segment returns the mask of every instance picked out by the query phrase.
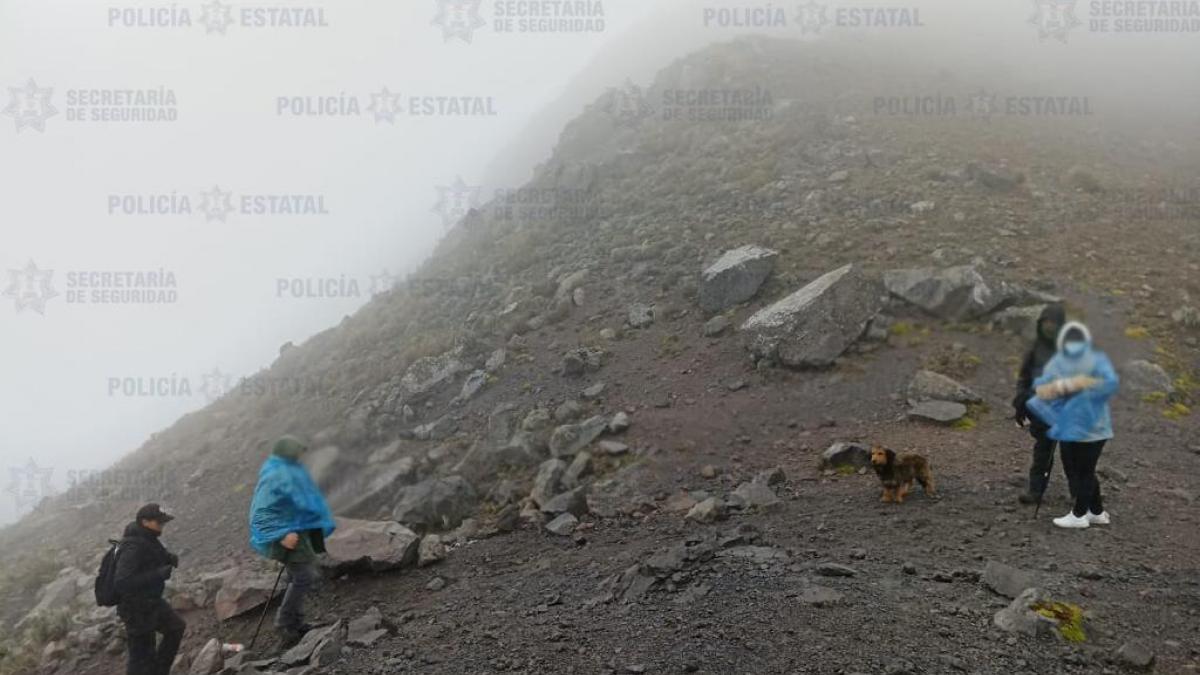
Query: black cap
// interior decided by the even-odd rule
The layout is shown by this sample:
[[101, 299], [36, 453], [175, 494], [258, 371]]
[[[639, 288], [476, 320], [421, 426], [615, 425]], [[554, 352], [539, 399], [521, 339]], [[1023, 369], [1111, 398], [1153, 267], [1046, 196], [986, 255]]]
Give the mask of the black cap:
[[154, 520], [164, 524], [174, 519], [174, 516], [163, 512], [159, 504], [155, 503], [150, 503], [143, 506], [137, 511], [136, 518], [139, 522], [143, 520]]

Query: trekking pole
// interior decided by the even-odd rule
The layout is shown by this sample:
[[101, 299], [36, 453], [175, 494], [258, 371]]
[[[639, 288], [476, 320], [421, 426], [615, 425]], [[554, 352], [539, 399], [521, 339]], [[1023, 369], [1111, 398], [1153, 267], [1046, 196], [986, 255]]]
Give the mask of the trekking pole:
[[[248, 650], [252, 650], [254, 646], [272, 602], [274, 598], [286, 564], [281, 562], [279, 571], [271, 592], [264, 605], [264, 609], [257, 624], [256, 629], [248, 646]], [[287, 556], [285, 555], [285, 561]]]
[[1053, 452], [1051, 452], [1050, 459], [1045, 473], [1043, 477], [1043, 481], [1037, 497], [1034, 516], [1034, 520], [1036, 520], [1042, 504], [1044, 495], [1047, 489], [1054, 462], [1054, 457]]

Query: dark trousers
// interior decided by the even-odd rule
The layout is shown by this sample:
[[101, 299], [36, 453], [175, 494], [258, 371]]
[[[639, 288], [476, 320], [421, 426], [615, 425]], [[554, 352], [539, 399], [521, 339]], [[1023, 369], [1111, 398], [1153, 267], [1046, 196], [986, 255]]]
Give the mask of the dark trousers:
[[1096, 467], [1106, 442], [1102, 440], [1093, 442], [1064, 442], [1060, 443], [1062, 461], [1075, 501], [1073, 512], [1075, 516], [1081, 517], [1090, 512], [1098, 515], [1104, 511], [1099, 481], [1096, 474]]
[[[143, 606], [130, 608], [123, 617], [125, 623], [128, 654], [127, 675], [169, 675], [186, 628], [186, 623], [170, 606], [164, 599]], [[163, 635], [161, 641], [156, 638], [159, 634]]]
[[307, 595], [316, 585], [319, 579], [319, 573], [315, 565], [310, 562], [290, 562], [285, 565], [288, 577], [288, 584], [281, 604], [276, 615], [275, 624], [277, 628], [294, 630], [298, 630], [304, 623], [304, 602]]
[[1029, 495], [1040, 495], [1044, 494], [1049, 482], [1049, 475], [1057, 442], [1047, 436], [1049, 428], [1035, 419], [1031, 419], [1030, 432], [1035, 441], [1032, 451], [1032, 462], [1029, 472]]

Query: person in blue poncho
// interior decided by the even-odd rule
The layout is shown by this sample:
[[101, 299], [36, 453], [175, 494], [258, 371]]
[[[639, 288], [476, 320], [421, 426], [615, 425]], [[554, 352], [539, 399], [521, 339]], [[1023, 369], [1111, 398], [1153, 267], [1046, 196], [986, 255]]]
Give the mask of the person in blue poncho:
[[1109, 402], [1118, 389], [1119, 379], [1108, 356], [1094, 348], [1091, 335], [1086, 326], [1078, 322], [1068, 322], [1060, 331], [1057, 341], [1058, 351], [1034, 382], [1036, 394], [1027, 403], [1028, 407], [1050, 426], [1047, 436], [1059, 442], [1062, 462], [1075, 502], [1071, 512], [1053, 521], [1057, 527], [1082, 529], [1094, 525], [1108, 525], [1111, 518], [1103, 506], [1100, 484], [1096, 474], [1096, 466], [1107, 441], [1114, 437]]
[[274, 444], [271, 455], [261, 467], [250, 510], [250, 543], [258, 553], [284, 564], [288, 575], [288, 584], [274, 623], [284, 649], [294, 646], [311, 627], [304, 620], [304, 599], [320, 578], [316, 565], [317, 555], [325, 552], [325, 540], [335, 529], [334, 519], [319, 489], [300, 460], [308, 447], [296, 438], [284, 436]]

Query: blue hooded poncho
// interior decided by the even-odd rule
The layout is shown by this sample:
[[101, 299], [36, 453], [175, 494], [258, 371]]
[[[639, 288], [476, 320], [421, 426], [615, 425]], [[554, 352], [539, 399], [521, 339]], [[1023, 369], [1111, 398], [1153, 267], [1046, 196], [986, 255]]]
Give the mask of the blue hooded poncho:
[[[249, 514], [250, 543], [257, 552], [266, 557], [270, 556], [271, 546], [292, 532], [320, 530], [326, 538], [335, 530], [334, 518], [323, 496], [305, 468], [298, 460], [298, 452], [290, 452], [292, 444], [304, 448], [296, 440], [286, 445], [282, 439], [276, 446], [275, 453], [267, 459], [261, 467]], [[280, 452], [280, 446], [285, 446], [285, 451]]]
[[[1113, 433], [1109, 401], [1118, 389], [1119, 379], [1109, 359], [1104, 353], [1093, 348], [1090, 332], [1082, 323], [1070, 322], [1061, 329], [1058, 339], [1058, 352], [1046, 365], [1041, 376], [1033, 384], [1039, 386], [1061, 379], [1084, 375], [1101, 380], [1097, 386], [1060, 398], [1047, 400], [1034, 396], [1028, 400], [1026, 406], [1051, 427], [1047, 435], [1056, 441], [1075, 442], [1091, 442], [1112, 439]], [[1083, 335], [1087, 345], [1085, 352], [1074, 358], [1063, 353], [1064, 338], [1070, 330]]]

